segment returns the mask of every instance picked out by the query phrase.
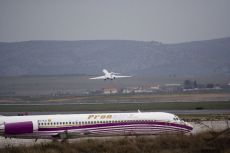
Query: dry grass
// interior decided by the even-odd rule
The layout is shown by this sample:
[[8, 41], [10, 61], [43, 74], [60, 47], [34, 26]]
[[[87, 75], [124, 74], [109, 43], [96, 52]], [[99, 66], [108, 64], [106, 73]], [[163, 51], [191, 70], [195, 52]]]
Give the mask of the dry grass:
[[227, 133], [217, 136], [220, 133], [204, 133], [196, 135], [165, 135], [153, 137], [129, 137], [113, 139], [90, 139], [68, 143], [53, 142], [51, 143], [41, 144], [28, 147], [23, 146], [17, 147], [8, 146], [0, 150], [1, 153], [226, 153], [230, 152], [230, 133], [225, 132]]

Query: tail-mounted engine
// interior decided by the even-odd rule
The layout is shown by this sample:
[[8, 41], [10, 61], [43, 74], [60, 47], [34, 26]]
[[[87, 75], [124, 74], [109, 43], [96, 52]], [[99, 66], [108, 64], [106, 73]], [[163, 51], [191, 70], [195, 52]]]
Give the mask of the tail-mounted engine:
[[13, 135], [22, 134], [29, 133], [33, 133], [33, 131], [38, 129], [38, 128], [37, 124], [32, 122], [33, 121], [25, 121], [27, 122], [22, 122], [6, 123], [4, 125], [4, 133], [8, 135]]

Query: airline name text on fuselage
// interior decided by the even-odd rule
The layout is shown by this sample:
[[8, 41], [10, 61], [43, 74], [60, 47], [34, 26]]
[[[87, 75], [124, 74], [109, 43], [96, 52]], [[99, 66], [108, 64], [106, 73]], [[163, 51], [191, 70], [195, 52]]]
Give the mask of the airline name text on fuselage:
[[112, 119], [112, 115], [90, 115], [89, 114], [88, 119]]

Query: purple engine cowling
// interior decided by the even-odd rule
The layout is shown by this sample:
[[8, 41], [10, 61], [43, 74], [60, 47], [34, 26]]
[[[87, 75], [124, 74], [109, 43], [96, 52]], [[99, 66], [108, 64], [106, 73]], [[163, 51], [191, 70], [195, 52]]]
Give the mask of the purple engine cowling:
[[18, 134], [33, 133], [33, 122], [31, 121], [26, 121], [28, 122], [23, 122], [7, 123], [5, 125], [5, 134], [14, 135]]

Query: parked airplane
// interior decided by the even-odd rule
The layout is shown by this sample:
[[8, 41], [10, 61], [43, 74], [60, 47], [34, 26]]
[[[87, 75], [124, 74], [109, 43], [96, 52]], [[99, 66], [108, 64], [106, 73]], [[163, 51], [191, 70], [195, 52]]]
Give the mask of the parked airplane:
[[122, 78], [133, 77], [131, 76], [122, 76], [117, 74], [119, 74], [121, 73], [109, 72], [105, 69], [104, 69], [101, 71], [105, 74], [102, 76], [91, 78], [89, 79], [102, 79], [107, 80], [108, 79], [112, 80], [118, 78]]
[[183, 121], [179, 119], [176, 115], [168, 113], [160, 112], [139, 112], [135, 113], [118, 113], [88, 114], [79, 114], [57, 115], [43, 115], [21, 116], [0, 116], [0, 135], [6, 138], [8, 137], [21, 138], [33, 138], [37, 139], [42, 138], [56, 139], [60, 139], [64, 140], [67, 139], [83, 137], [92, 136], [94, 137], [99, 136], [106, 136], [129, 135], [151, 135], [169, 133], [183, 133], [190, 132], [193, 128], [190, 124]]

